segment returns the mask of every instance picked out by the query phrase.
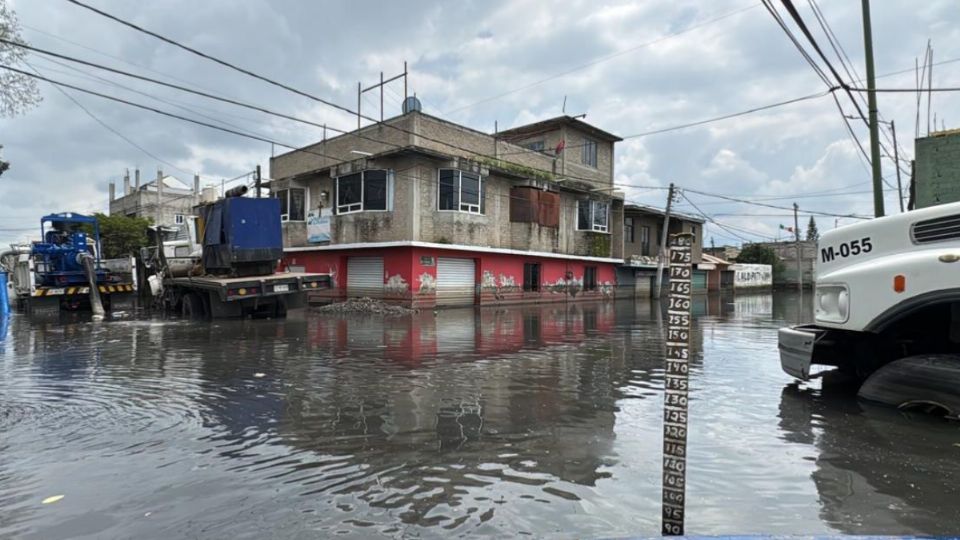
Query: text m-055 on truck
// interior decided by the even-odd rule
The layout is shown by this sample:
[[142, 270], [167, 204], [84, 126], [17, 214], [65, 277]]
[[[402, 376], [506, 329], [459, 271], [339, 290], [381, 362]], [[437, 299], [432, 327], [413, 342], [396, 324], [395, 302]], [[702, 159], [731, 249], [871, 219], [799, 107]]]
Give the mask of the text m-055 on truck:
[[952, 203], [855, 224], [824, 233], [818, 242], [813, 324], [780, 329], [779, 337], [781, 365], [787, 373], [799, 379], [811, 378], [811, 365], [833, 366], [863, 381], [859, 392], [862, 397], [904, 408], [915, 407], [954, 416], [960, 415], [960, 203]]

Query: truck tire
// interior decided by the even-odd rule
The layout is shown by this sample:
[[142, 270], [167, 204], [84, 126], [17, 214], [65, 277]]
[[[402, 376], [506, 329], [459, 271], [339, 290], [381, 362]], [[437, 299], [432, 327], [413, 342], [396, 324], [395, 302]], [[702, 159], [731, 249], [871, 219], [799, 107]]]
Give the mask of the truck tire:
[[189, 292], [184, 294], [181, 301], [181, 314], [183, 318], [193, 320], [201, 320], [206, 318], [203, 301], [195, 292]]
[[879, 369], [867, 378], [857, 394], [863, 399], [893, 406], [903, 410], [918, 411], [953, 418], [960, 418], [960, 355], [939, 354], [908, 357], [890, 363]]

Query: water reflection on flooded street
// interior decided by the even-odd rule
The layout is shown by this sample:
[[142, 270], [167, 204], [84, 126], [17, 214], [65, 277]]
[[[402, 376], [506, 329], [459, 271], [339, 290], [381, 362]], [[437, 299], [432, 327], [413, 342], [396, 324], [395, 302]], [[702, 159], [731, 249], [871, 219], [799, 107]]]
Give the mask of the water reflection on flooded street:
[[[302, 538], [345, 533], [354, 536], [530, 535], [568, 537], [657, 534], [659, 530], [662, 344], [656, 307], [620, 301], [438, 311], [393, 318], [317, 315], [283, 321], [192, 322], [133, 318], [106, 322], [12, 319], [0, 348], [0, 537], [167, 537]], [[824, 382], [798, 386], [779, 370], [775, 329], [811, 317], [794, 294], [699, 297], [694, 310], [687, 530], [692, 533], [949, 533], [960, 528], [955, 480], [959, 471], [957, 425], [864, 406], [846, 389]], [[43, 498], [61, 494], [62, 501], [43, 506]]]

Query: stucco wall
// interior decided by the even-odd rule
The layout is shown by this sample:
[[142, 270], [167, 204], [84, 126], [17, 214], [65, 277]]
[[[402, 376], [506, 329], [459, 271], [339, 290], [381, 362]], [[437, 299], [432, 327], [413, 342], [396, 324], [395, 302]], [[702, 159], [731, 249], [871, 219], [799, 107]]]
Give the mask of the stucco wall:
[[[131, 215], [148, 218], [157, 223], [157, 208], [158, 192], [144, 189], [112, 200], [109, 204], [109, 211], [111, 215]], [[193, 208], [197, 202], [197, 198], [192, 191], [172, 190], [172, 189], [164, 192], [160, 223], [161, 225], [175, 226], [176, 215], [180, 214], [185, 216], [193, 214]]]
[[[625, 240], [624, 245], [624, 258], [629, 259], [635, 256], [655, 257], [659, 254], [662, 231], [663, 216], [654, 214], [634, 211], [627, 211], [625, 215], [634, 218], [635, 235], [633, 244]], [[694, 242], [691, 249], [692, 262], [696, 264], [702, 261], [702, 246], [703, 227], [701, 223], [685, 220], [675, 216], [670, 219], [669, 234], [676, 234], [685, 232], [694, 234]], [[640, 230], [642, 226], [650, 227], [650, 246], [646, 254], [642, 252]]]

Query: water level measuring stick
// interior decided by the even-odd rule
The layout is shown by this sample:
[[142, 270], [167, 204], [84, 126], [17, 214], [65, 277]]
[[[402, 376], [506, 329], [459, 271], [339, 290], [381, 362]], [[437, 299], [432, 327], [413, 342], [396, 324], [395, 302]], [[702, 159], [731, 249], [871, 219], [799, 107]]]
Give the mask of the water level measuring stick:
[[670, 235], [669, 268], [669, 292], [667, 308], [667, 329], [664, 386], [662, 505], [662, 535], [684, 535], [685, 511], [685, 472], [686, 468], [688, 412], [690, 320], [692, 283], [692, 257], [691, 250], [693, 235], [689, 233]]

